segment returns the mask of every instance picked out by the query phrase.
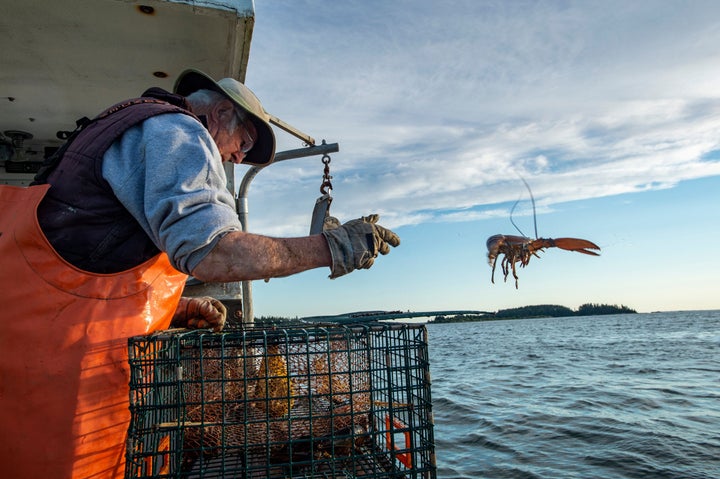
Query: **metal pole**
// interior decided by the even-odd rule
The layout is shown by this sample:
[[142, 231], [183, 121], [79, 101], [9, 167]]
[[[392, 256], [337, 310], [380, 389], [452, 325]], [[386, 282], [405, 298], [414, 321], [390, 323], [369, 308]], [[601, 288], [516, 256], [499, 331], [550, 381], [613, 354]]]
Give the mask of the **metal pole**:
[[[322, 155], [339, 151], [338, 143], [326, 144], [324, 140], [321, 145], [308, 147], [280, 152], [275, 154], [273, 162], [266, 166], [252, 166], [245, 174], [239, 188], [237, 202], [238, 215], [241, 223], [243, 232], [248, 232], [248, 190], [253, 179], [266, 167], [279, 162], [294, 159], [311, 156]], [[254, 315], [252, 297], [252, 281], [242, 281], [242, 310], [243, 322], [252, 325], [254, 322]]]

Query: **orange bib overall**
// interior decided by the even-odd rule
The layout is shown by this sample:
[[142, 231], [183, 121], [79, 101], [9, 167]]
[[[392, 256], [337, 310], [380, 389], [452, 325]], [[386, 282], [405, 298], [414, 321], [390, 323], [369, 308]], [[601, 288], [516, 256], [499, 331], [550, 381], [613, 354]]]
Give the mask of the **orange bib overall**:
[[36, 218], [36, 208], [50, 186], [26, 187], [0, 186], [0, 367], [0, 479], [116, 479], [124, 476], [126, 436], [129, 423], [129, 370], [127, 362], [127, 339], [168, 327], [187, 277], [173, 268], [163, 253], [132, 269], [115, 274], [93, 274], [75, 268], [57, 255], [42, 233]]

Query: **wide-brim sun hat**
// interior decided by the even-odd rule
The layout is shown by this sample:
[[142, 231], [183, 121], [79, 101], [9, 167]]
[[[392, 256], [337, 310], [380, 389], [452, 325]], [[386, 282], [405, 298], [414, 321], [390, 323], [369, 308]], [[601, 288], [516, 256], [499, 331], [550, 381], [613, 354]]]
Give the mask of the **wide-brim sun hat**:
[[232, 101], [237, 107], [246, 112], [248, 117], [254, 124], [258, 137], [254, 145], [244, 158], [243, 163], [262, 166], [271, 163], [274, 157], [275, 147], [275, 138], [273, 130], [269, 123], [269, 118], [259, 100], [252, 91], [242, 83], [232, 78], [225, 78], [216, 82], [210, 77], [202, 72], [193, 69], [189, 69], [180, 74], [174, 86], [174, 92], [185, 97], [196, 91], [204, 89], [218, 92]]

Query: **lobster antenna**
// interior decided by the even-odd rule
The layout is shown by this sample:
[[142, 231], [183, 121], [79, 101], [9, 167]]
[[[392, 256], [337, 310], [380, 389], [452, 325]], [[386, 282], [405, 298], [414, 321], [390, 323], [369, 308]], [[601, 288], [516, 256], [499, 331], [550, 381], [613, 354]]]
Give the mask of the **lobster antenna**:
[[526, 236], [524, 233], [517, 225], [514, 221], [512, 216], [514, 211], [516, 207], [520, 201], [520, 199], [518, 199], [514, 204], [510, 212], [510, 219], [511, 223], [520, 234], [522, 237]]
[[536, 240], [538, 237], [537, 226], [536, 209], [535, 200], [533, 194], [529, 185], [526, 181], [521, 175], [520, 178], [522, 180], [526, 187], [529, 193], [532, 205], [535, 236]]

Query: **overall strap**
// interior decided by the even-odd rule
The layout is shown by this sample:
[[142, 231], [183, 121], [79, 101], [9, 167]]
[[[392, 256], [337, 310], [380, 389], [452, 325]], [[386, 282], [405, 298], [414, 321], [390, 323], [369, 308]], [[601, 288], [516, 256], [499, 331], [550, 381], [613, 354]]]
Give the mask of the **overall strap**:
[[107, 109], [91, 120], [86, 117], [82, 117], [76, 121], [76, 128], [72, 131], [59, 131], [57, 134], [58, 138], [66, 140], [64, 144], [44, 160], [43, 164], [35, 176], [31, 185], [46, 184], [51, 173], [57, 167], [66, 151], [82, 131], [90, 125], [109, 116], [134, 105], [145, 104], [151, 103], [161, 105], [172, 105], [184, 110], [184, 112], [196, 118], [190, 111], [189, 105], [184, 97], [166, 91], [157, 87], [152, 87], [144, 92], [140, 98], [131, 99], [114, 105]]

